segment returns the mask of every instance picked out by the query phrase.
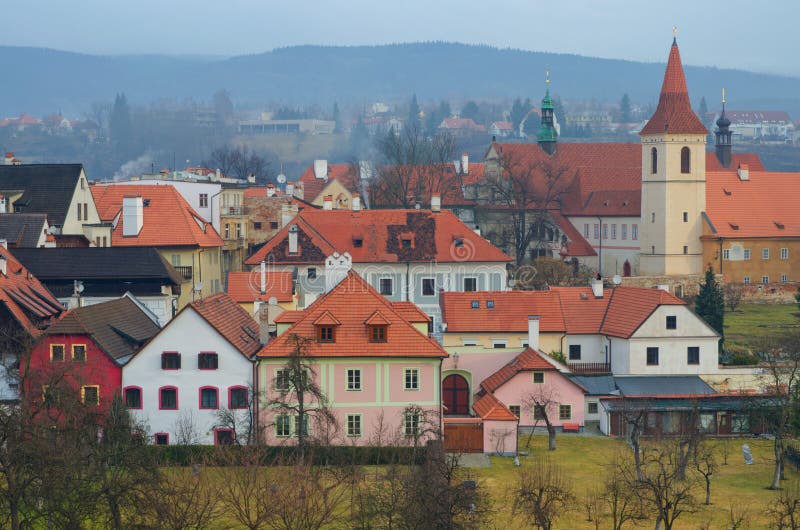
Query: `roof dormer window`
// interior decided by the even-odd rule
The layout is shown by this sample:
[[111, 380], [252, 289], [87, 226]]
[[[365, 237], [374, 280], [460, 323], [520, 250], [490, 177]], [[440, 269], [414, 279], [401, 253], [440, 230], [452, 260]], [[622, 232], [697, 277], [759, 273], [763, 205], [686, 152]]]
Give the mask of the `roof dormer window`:
[[370, 342], [375, 343], [383, 343], [387, 342], [387, 330], [388, 326], [384, 325], [368, 325], [369, 331], [369, 338]]
[[335, 339], [334, 326], [328, 325], [321, 325], [317, 327], [317, 341], [321, 343], [334, 343]]
[[464, 239], [460, 237], [456, 237], [455, 239], [454, 237], [454, 246], [458, 248], [463, 247], [464, 241]]

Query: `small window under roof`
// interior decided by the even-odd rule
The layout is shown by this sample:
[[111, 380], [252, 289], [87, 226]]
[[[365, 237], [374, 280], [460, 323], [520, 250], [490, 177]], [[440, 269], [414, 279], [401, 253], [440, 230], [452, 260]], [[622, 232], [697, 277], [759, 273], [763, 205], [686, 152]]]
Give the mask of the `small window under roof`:
[[472, 300], [471, 303], [471, 308], [474, 309], [478, 309], [479, 307], [479, 301], [477, 300]]
[[494, 308], [494, 300], [487, 300], [486, 305], [486, 307], [490, 309]]

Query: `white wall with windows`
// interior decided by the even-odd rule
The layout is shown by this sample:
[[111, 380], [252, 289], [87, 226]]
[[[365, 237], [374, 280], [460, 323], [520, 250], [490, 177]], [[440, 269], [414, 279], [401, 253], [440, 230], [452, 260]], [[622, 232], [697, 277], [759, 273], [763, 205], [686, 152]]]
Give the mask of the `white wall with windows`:
[[641, 222], [639, 217], [612, 216], [599, 218], [595, 217], [581, 217], [573, 216], [567, 218], [572, 224], [594, 249], [598, 256], [584, 260], [588, 266], [596, 267], [602, 254], [602, 272], [604, 276], [623, 275], [625, 271], [625, 261], [630, 264], [631, 274], [637, 276], [640, 250], [639, 234]]

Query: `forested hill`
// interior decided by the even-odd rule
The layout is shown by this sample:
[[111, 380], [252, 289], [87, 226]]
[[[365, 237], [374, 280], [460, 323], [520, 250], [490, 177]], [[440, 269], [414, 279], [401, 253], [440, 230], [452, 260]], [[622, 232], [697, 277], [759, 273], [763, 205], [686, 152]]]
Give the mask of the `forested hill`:
[[[0, 61], [4, 74], [0, 89], [0, 117], [25, 113], [40, 115], [60, 110], [67, 115], [77, 116], [93, 102], [112, 100], [115, 93], [124, 91], [133, 103], [144, 103], [164, 98], [209, 100], [214, 91], [225, 87], [238, 105], [253, 106], [270, 101], [288, 104], [346, 104], [404, 100], [415, 92], [421, 100], [503, 99], [527, 95], [535, 100], [541, 98], [545, 68], [549, 66], [552, 80], [551, 91], [561, 97], [616, 102], [626, 92], [635, 103], [656, 102], [665, 65], [447, 43], [417, 43], [379, 46], [330, 47], [316, 46], [296, 46], [259, 54], [220, 59], [190, 58], [163, 56], [96, 56], [34, 48], [0, 47]], [[722, 87], [726, 88], [731, 109], [783, 109], [800, 118], [800, 79], [734, 70], [686, 66], [687, 81], [695, 105], [703, 95], [714, 110]], [[691, 50], [682, 50], [684, 63], [691, 63]], [[663, 56], [666, 61], [670, 42], [665, 42]]]

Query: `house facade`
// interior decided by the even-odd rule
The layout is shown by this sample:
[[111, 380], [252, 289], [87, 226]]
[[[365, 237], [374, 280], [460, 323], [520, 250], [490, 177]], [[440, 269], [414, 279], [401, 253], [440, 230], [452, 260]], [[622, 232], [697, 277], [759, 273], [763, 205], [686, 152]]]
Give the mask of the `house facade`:
[[154, 444], [231, 444], [246, 440], [256, 427], [253, 419], [253, 365], [251, 358], [260, 348], [258, 328], [253, 318], [223, 293], [193, 302], [186, 307], [124, 366], [122, 381], [124, 398], [132, 414], [148, 426]]

